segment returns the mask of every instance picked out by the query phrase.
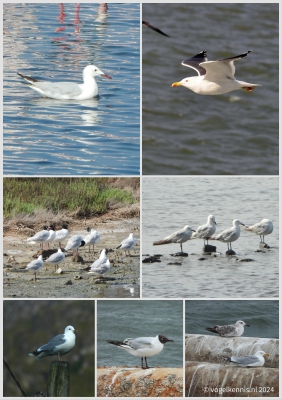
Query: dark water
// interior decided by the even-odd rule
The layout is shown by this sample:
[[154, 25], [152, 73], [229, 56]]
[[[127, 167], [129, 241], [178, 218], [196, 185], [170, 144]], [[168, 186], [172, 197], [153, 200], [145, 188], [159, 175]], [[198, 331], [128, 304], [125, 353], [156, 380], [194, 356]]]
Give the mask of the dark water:
[[279, 338], [279, 301], [251, 300], [232, 300], [228, 301], [220, 300], [205, 301], [187, 300], [185, 303], [185, 332], [191, 334], [211, 334], [203, 328], [208, 327], [212, 327], [215, 325], [224, 325], [233, 324], [237, 321], [242, 320], [251, 327], [245, 327], [243, 336], [251, 337], [272, 338]]
[[122, 341], [127, 338], [134, 338], [144, 336], [155, 337], [160, 333], [175, 341], [166, 343], [163, 350], [155, 356], [148, 358], [148, 362], [149, 366], [176, 367], [182, 367], [183, 363], [183, 301], [151, 301], [141, 300], [107, 301], [99, 300], [97, 306], [97, 366], [121, 366], [125, 365], [132, 366], [140, 366], [140, 358], [131, 355], [124, 350], [114, 347], [114, 345], [107, 343], [106, 340], [113, 340]]
[[[139, 175], [140, 163], [140, 4], [109, 4], [108, 9], [101, 4], [83, 3], [78, 6], [74, 3], [55, 4], [5, 3], [4, 9], [4, 173], [22, 175]], [[62, 101], [43, 98], [24, 84], [17, 71], [41, 80], [82, 82], [82, 71], [88, 64], [96, 64], [103, 72], [112, 76], [112, 80], [98, 79], [99, 97], [84, 101]]]
[[[148, 264], [142, 263], [142, 297], [159, 298], [266, 298], [279, 297], [279, 218], [278, 177], [265, 178], [257, 177], [143, 177], [142, 226], [142, 248], [143, 260], [145, 254], [162, 254], [160, 263]], [[216, 234], [231, 227], [233, 219], [238, 219], [249, 227], [265, 218], [272, 219], [274, 226], [273, 233], [265, 237], [265, 241], [271, 248], [264, 253], [258, 252], [260, 240], [259, 236], [241, 229], [241, 234], [237, 241], [232, 243], [232, 248], [236, 253], [236, 257], [227, 257], [225, 253], [227, 249], [227, 244], [216, 241], [212, 242], [217, 248], [217, 256], [202, 256], [203, 240], [199, 239], [190, 240], [183, 244], [183, 250], [188, 253], [189, 257], [172, 257], [171, 254], [180, 251], [180, 244], [153, 246], [153, 242], [163, 238], [187, 225], [195, 229], [199, 226], [205, 224], [210, 213], [215, 216], [217, 224]], [[254, 260], [250, 262], [238, 262], [236, 258]], [[181, 265], [171, 265], [171, 263], [180, 261]]]
[[[278, 4], [161, 4], [142, 4], [142, 18], [169, 34], [169, 39], [143, 26], [142, 100], [143, 106], [142, 127], [143, 149], [143, 173], [162, 175], [205, 175], [234, 174], [238, 175], [269, 174], [278, 175], [278, 56]], [[250, 93], [239, 90], [218, 96], [207, 96], [199, 95], [183, 87], [171, 87], [172, 83], [189, 76], [196, 76], [196, 71], [181, 65], [182, 61], [196, 54], [202, 50], [207, 50], [208, 60], [215, 60], [240, 54], [249, 50], [253, 50], [247, 57], [235, 62], [236, 79], [263, 85]]]

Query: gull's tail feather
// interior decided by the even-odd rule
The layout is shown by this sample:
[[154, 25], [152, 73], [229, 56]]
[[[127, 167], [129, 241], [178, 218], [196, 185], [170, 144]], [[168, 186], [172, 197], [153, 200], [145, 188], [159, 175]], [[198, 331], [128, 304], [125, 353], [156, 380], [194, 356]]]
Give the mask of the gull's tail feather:
[[160, 245], [174, 243], [170, 240], [161, 240], [153, 242], [153, 245]]

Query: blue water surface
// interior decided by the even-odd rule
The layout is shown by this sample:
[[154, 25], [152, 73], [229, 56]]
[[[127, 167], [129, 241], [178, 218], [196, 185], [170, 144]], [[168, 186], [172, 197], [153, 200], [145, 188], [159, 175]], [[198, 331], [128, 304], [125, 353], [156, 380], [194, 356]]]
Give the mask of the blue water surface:
[[[3, 127], [4, 145], [4, 175], [138, 175], [140, 166], [140, 4], [115, 4], [71, 3], [57, 4], [5, 3], [4, 8], [4, 123]], [[41, 80], [82, 82], [82, 71], [88, 64], [94, 64], [113, 79], [98, 78], [99, 96], [90, 100], [81, 101], [71, 100], [65, 101], [45, 98], [29, 88], [16, 72]]]

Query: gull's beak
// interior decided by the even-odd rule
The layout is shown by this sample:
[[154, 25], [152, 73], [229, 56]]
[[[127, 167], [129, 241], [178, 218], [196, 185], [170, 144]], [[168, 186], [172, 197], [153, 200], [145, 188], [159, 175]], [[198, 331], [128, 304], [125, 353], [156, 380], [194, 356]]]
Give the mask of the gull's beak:
[[266, 357], [270, 355], [267, 353], [265, 353], [264, 356], [266, 356]]
[[182, 85], [181, 82], [176, 82], [172, 84], [171, 87], [181, 86]]
[[244, 325], [250, 327], [250, 325], [248, 324], [246, 324]]
[[112, 79], [111, 76], [110, 76], [107, 74], [103, 74], [100, 76], [110, 79]]
[[78, 330], [74, 329], [74, 332], [78, 332]]

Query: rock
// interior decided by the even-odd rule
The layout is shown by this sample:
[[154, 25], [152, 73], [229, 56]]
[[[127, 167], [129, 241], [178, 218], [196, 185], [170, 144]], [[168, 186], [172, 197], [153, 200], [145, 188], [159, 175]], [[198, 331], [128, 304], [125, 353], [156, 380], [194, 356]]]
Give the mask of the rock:
[[171, 256], [176, 257], [188, 257], [189, 256], [188, 253], [182, 252], [178, 252], [176, 253], [170, 254]]
[[64, 285], [72, 285], [73, 284], [71, 280], [69, 280], [65, 282]]

